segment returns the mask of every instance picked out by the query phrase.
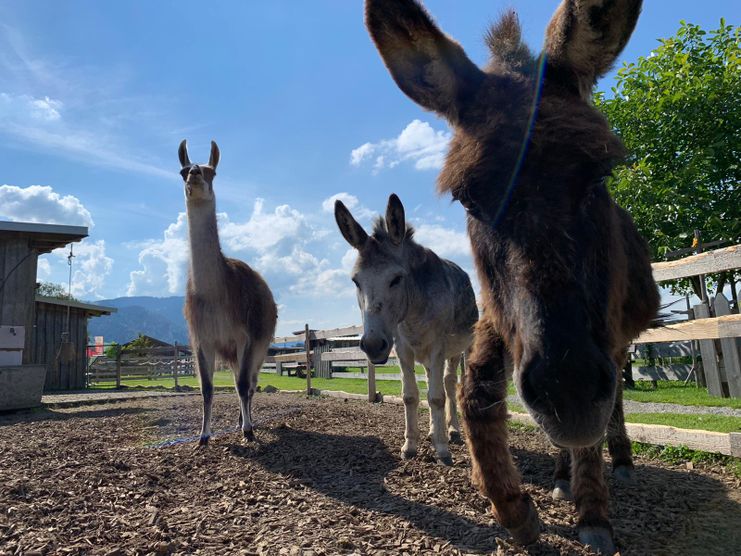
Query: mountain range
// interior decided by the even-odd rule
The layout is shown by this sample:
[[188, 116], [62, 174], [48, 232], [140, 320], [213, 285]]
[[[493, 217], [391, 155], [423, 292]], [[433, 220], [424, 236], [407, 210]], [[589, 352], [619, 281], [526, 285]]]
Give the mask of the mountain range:
[[184, 296], [162, 297], [137, 296], [139, 297], [123, 297], [112, 299], [96, 300], [94, 304], [118, 308], [117, 312], [107, 316], [91, 318], [88, 322], [88, 336], [103, 336], [106, 343], [114, 341], [120, 344], [128, 342], [141, 334], [147, 335], [169, 343], [177, 342], [183, 344], [188, 344], [187, 325], [183, 314]]

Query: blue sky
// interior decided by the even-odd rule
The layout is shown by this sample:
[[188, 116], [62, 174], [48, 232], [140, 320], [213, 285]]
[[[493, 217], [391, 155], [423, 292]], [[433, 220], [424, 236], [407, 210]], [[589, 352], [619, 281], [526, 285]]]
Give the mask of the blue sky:
[[[191, 159], [206, 162], [211, 138], [219, 142], [222, 158], [215, 184], [223, 247], [227, 254], [244, 259], [263, 273], [272, 287], [280, 307], [279, 333], [301, 328], [306, 320], [316, 327], [342, 326], [360, 321], [348, 272], [354, 256], [337, 231], [331, 211], [332, 199], [340, 193], [366, 226], [385, 205], [389, 192], [399, 193], [421, 241], [471, 271], [473, 267], [465, 234], [462, 208], [434, 194], [434, 181], [450, 135], [444, 122], [417, 107], [400, 92], [388, 75], [363, 26], [362, 2], [354, 0], [242, 2], [148, 1], [121, 2], [5, 0], [0, 10], [0, 219], [89, 225], [91, 237], [76, 246], [74, 294], [90, 300], [130, 295], [182, 295], [188, 261], [183, 195], [176, 152], [179, 141], [188, 137]], [[464, 45], [472, 59], [482, 64], [487, 56], [481, 38], [489, 23], [510, 6], [518, 11], [528, 43], [536, 50], [557, 0], [429, 1], [425, 3], [440, 25]], [[741, 8], [733, 1], [649, 0], [622, 60], [631, 61], [650, 52], [658, 38], [673, 35], [682, 18], [707, 28], [716, 27], [721, 17], [738, 24]], [[64, 252], [43, 257], [38, 279], [66, 283]], [[598, 86], [607, 91], [613, 82], [609, 75]]]

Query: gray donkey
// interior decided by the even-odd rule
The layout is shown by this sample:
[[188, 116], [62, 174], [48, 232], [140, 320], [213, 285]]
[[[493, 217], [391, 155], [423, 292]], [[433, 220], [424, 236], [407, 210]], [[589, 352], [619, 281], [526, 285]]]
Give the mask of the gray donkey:
[[453, 464], [447, 442], [461, 442], [456, 403], [457, 368], [462, 354], [471, 344], [478, 312], [469, 276], [454, 263], [440, 258], [432, 251], [416, 243], [413, 238], [414, 229], [406, 224], [403, 204], [394, 193], [389, 198], [385, 220], [379, 217], [374, 224], [373, 234], [369, 236], [340, 200], [335, 202], [335, 217], [342, 235], [359, 253], [352, 274], [365, 327], [360, 346], [374, 364], [386, 363], [394, 343], [402, 370], [402, 386], [405, 409], [405, 441], [400, 456], [405, 459], [416, 456], [419, 437], [418, 420], [419, 393], [415, 373], [415, 360], [424, 365], [428, 384], [428, 401], [430, 409], [430, 437], [440, 462], [447, 465]]

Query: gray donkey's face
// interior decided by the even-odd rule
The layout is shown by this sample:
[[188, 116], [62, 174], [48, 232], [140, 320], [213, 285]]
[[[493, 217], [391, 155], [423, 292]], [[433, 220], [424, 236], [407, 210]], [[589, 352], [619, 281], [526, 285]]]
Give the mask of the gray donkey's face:
[[363, 320], [364, 330], [360, 346], [374, 364], [382, 364], [386, 362], [392, 347], [395, 328], [405, 317], [408, 302], [406, 285], [407, 275], [402, 255], [406, 226], [403, 206], [397, 196], [392, 194], [389, 199], [385, 220], [377, 222], [375, 234], [369, 236], [340, 200], [335, 202], [335, 217], [340, 231], [349, 244], [358, 250], [358, 257], [352, 272], [352, 279], [357, 288], [357, 297]]
[[185, 189], [185, 193], [187, 201], [214, 201], [213, 184], [213, 180], [216, 174], [216, 170], [220, 157], [220, 153], [217, 144], [211, 140], [211, 150], [209, 162], [207, 165], [194, 164], [190, 162], [187, 150], [186, 140], [182, 140], [178, 150], [179, 158], [182, 167], [180, 173], [184, 181]]

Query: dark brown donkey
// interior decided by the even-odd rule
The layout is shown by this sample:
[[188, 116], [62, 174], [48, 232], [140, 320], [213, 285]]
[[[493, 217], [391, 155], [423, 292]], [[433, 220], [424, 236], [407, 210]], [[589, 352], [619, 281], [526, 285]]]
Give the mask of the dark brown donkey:
[[441, 32], [418, 2], [411, 0], [366, 0], [366, 24], [392, 76], [401, 89], [416, 102], [446, 118], [455, 132], [438, 184], [440, 192], [450, 192], [468, 211], [468, 228], [481, 284], [485, 312], [477, 327], [464, 387], [459, 394], [473, 467], [472, 480], [492, 502], [495, 515], [519, 543], [530, 543], [539, 537], [539, 521], [532, 501], [523, 491], [507, 445], [505, 350], [512, 355], [515, 365], [514, 379], [523, 402], [553, 443], [565, 450], [557, 465], [558, 495], [568, 494], [568, 453], [571, 457], [571, 489], [577, 505], [579, 539], [606, 554], [615, 552], [608, 516], [608, 490], [603, 476], [601, 444], [606, 434], [616, 476], [630, 479], [633, 463], [623, 421], [621, 388], [617, 381], [628, 343], [647, 327], [659, 308], [646, 247], [628, 215], [612, 201], [604, 181], [624, 155], [622, 145], [590, 100], [595, 80], [606, 72], [629, 39], [642, 6], [640, 0], [563, 0], [548, 27], [543, 54], [535, 58], [523, 43], [516, 15], [508, 14], [490, 29], [486, 39], [492, 54], [490, 63], [482, 70], [469, 60], [461, 46]]

